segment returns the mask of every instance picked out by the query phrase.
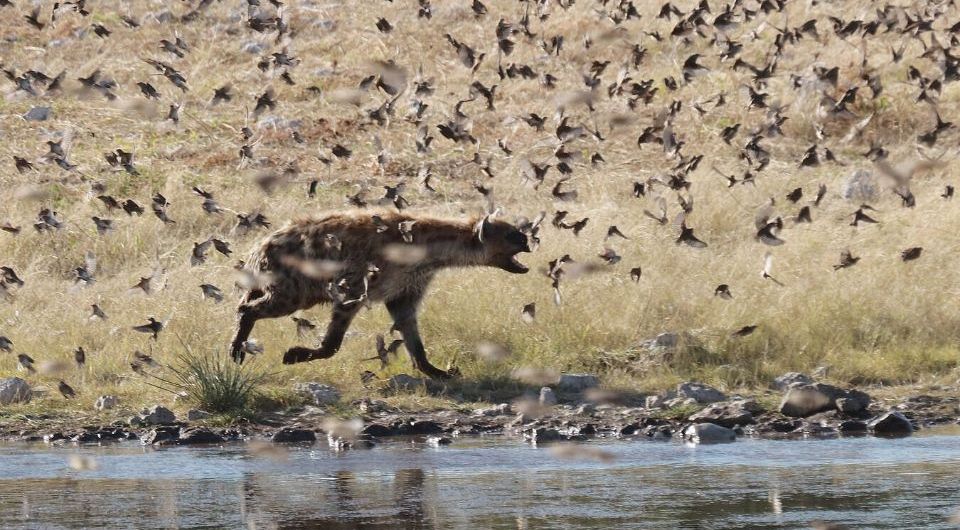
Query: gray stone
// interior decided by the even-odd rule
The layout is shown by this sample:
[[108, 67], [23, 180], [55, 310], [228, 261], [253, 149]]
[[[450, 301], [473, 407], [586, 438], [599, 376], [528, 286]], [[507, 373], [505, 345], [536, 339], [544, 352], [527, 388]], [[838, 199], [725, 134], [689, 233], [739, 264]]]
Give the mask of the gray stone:
[[672, 391], [669, 391], [663, 394], [650, 396], [646, 396], [644, 407], [648, 409], [660, 409], [665, 408], [667, 401], [672, 400], [676, 398], [676, 392]]
[[202, 410], [192, 409], [187, 411], [187, 417], [188, 421], [200, 421], [208, 418], [212, 416], [210, 413]]
[[663, 402], [663, 408], [671, 409], [681, 407], [690, 407], [700, 405], [702, 404], [692, 397], [675, 397], [675, 398], [667, 400]]
[[314, 432], [310, 430], [296, 428], [284, 427], [274, 433], [271, 439], [272, 442], [277, 443], [312, 443], [316, 441], [316, 436]]
[[560, 390], [574, 392], [581, 392], [587, 389], [599, 386], [599, 380], [597, 376], [590, 374], [561, 374], [558, 381], [557, 385]]
[[255, 55], [262, 53], [266, 49], [266, 45], [262, 43], [254, 41], [249, 41], [244, 43], [241, 48], [243, 52]]
[[880, 191], [880, 186], [877, 178], [872, 171], [864, 169], [857, 169], [842, 183], [841, 194], [846, 200], [859, 203], [864, 202], [873, 202], [878, 198]]
[[[780, 412], [786, 416], [795, 417], [806, 417], [817, 413], [837, 409], [836, 400], [847, 397], [860, 403], [862, 409], [869, 405], [869, 396], [862, 392], [856, 391], [848, 391], [823, 383], [814, 383], [803, 385], [795, 385], [788, 390], [780, 405]], [[843, 403], [850, 408], [856, 407], [854, 403]]]
[[36, 107], [32, 107], [29, 111], [24, 114], [23, 118], [28, 121], [44, 121], [50, 118], [51, 111], [51, 107], [46, 107], [38, 106]]
[[162, 24], [166, 24], [174, 19], [174, 15], [170, 10], [166, 10], [161, 12], [154, 13], [147, 16], [154, 19], [157, 23]]
[[144, 409], [138, 417], [140, 425], [164, 425], [174, 423], [177, 421], [175, 415], [171, 410], [159, 405], [157, 405], [148, 409]]
[[413, 377], [407, 374], [397, 374], [389, 379], [387, 386], [395, 391], [400, 390], [413, 390], [425, 385], [424, 379]]
[[176, 426], [164, 426], [153, 429], [141, 438], [141, 443], [145, 445], [164, 444], [176, 443], [179, 439], [180, 432], [180, 428]]
[[338, 389], [330, 385], [313, 382], [299, 383], [295, 385], [295, 390], [310, 397], [313, 403], [318, 406], [332, 405], [340, 401], [340, 393]]
[[225, 442], [224, 438], [209, 429], [200, 427], [181, 431], [178, 439], [178, 443], [183, 445], [204, 444], [219, 444]]
[[441, 436], [429, 436], [426, 440], [427, 444], [434, 447], [438, 447], [452, 444], [452, 440], [450, 438]]
[[490, 417], [493, 417], [505, 415], [512, 415], [513, 412], [509, 403], [502, 403], [493, 407], [475, 410], [475, 415]]
[[725, 400], [726, 396], [722, 392], [715, 388], [705, 384], [697, 382], [684, 382], [677, 385], [676, 393], [679, 398], [689, 398], [694, 400], [698, 403], [705, 404], [713, 403]]
[[30, 386], [25, 380], [17, 377], [0, 379], [0, 405], [8, 405], [18, 403], [26, 403], [30, 401], [32, 397], [32, 392]]
[[641, 341], [639, 345], [641, 348], [651, 352], [656, 352], [673, 351], [679, 346], [681, 341], [684, 337], [677, 333], [669, 332], [664, 332], [653, 338]]
[[752, 413], [744, 408], [742, 402], [720, 402], [709, 405], [705, 408], [689, 417], [689, 421], [696, 423], [710, 423], [729, 428], [751, 424], [755, 423]]
[[370, 413], [387, 411], [391, 408], [386, 402], [379, 400], [373, 400], [364, 398], [359, 401], [358, 406], [361, 412]]
[[809, 384], [814, 382], [810, 377], [802, 373], [796, 372], [788, 372], [774, 379], [772, 387], [778, 390], [786, 390], [794, 384]]
[[839, 398], [835, 400], [835, 406], [838, 411], [846, 413], [856, 413], [862, 411], [864, 408], [861, 401], [853, 398], [848, 398]]
[[731, 429], [711, 423], [699, 423], [688, 426], [684, 429], [682, 435], [684, 440], [694, 443], [700, 444], [723, 443], [735, 442], [736, 438], [736, 433]]
[[867, 423], [862, 421], [856, 420], [848, 420], [841, 422], [838, 426], [838, 431], [842, 433], [862, 433], [867, 431]]
[[563, 435], [557, 430], [553, 428], [543, 427], [531, 429], [524, 433], [524, 438], [535, 445], [538, 444], [557, 441], [564, 439]]
[[262, 117], [258, 120], [257, 125], [258, 129], [263, 129], [268, 128], [277, 129], [284, 128], [286, 124], [286, 120], [281, 117], [274, 115], [270, 115]]
[[588, 415], [593, 414], [596, 410], [596, 406], [590, 403], [583, 403], [575, 409], [574, 413], [580, 415]]
[[317, 19], [313, 21], [313, 26], [325, 31], [333, 31], [337, 26], [337, 21], [330, 19]]
[[119, 400], [116, 396], [108, 395], [103, 395], [98, 397], [94, 405], [94, 408], [99, 411], [108, 410], [115, 408], [119, 404]]
[[867, 423], [867, 427], [870, 432], [879, 435], [899, 435], [908, 434], [913, 431], [912, 422], [901, 413], [896, 411], [892, 411], [881, 415], [871, 420]]
[[856, 414], [868, 408], [871, 400], [868, 394], [858, 390], [845, 390], [823, 383], [815, 383], [811, 384], [796, 384], [789, 388], [781, 403], [780, 412], [785, 415], [793, 417], [807, 417], [822, 412], [834, 410], [850, 414]]
[[756, 414], [763, 411], [763, 407], [753, 398], [746, 398], [736, 397], [732, 399], [731, 398], [730, 403], [739, 407], [753, 414]]
[[553, 406], [557, 404], [557, 399], [555, 394], [553, 390], [549, 387], [542, 387], [540, 391], [539, 398], [539, 403], [544, 406]]

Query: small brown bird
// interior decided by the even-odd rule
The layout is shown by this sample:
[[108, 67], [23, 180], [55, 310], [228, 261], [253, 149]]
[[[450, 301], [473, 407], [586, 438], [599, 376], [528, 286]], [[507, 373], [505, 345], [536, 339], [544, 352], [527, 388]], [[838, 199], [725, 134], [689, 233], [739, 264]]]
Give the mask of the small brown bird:
[[785, 285], [779, 281], [771, 275], [773, 259], [771, 252], [767, 252], [764, 257], [764, 263], [762, 271], [762, 278], [770, 280], [780, 287]]
[[290, 318], [295, 322], [296, 328], [296, 332], [298, 337], [302, 337], [309, 332], [310, 332], [318, 327], [309, 320], [304, 318], [294, 316]]
[[921, 255], [923, 248], [921, 247], [911, 247], [901, 252], [901, 257], [902, 261], [906, 262], [918, 259]]
[[521, 318], [523, 322], [527, 324], [531, 324], [535, 321], [536, 313], [536, 305], [534, 301], [523, 306], [521, 310]]
[[98, 304], [91, 304], [91, 315], [89, 318], [92, 320], [105, 320], [108, 318], [106, 314]]
[[630, 271], [630, 276], [633, 281], [638, 283], [640, 281], [642, 274], [642, 267], [638, 266], [633, 268]]
[[757, 329], [758, 325], [747, 325], [735, 331], [730, 335], [733, 337], [744, 337], [749, 335], [753, 333]]
[[70, 399], [76, 396], [74, 389], [65, 382], [61, 380], [58, 385], [58, 389], [61, 394], [65, 399]]
[[622, 258], [614, 249], [610, 248], [605, 248], [603, 252], [598, 255], [605, 263], [609, 265], [613, 265], [619, 263]]
[[376, 341], [377, 355], [373, 357], [364, 359], [364, 361], [379, 360], [381, 364], [381, 369], [385, 369], [389, 363], [389, 354], [394, 354], [395, 356], [399, 347], [403, 344], [403, 340], [399, 339], [394, 340], [387, 346], [383, 334], [378, 334], [376, 337]]
[[838, 270], [851, 267], [857, 263], [860, 259], [860, 257], [854, 257], [849, 250], [845, 250], [841, 253], [840, 262], [833, 266], [834, 270]]
[[137, 364], [141, 366], [158, 367], [159, 365], [151, 356], [140, 351], [136, 350], [134, 353], [134, 364]]
[[605, 240], [615, 236], [618, 237], [629, 240], [630, 238], [623, 234], [616, 225], [613, 225], [608, 228]]
[[25, 370], [31, 373], [37, 372], [33, 365], [35, 361], [28, 355], [22, 353], [18, 355], [18, 369]]
[[859, 226], [859, 223], [863, 223], [874, 224], [878, 223], [878, 221], [869, 216], [865, 211], [868, 210], [876, 211], [868, 205], [862, 205], [853, 213], [854, 219], [851, 224], [851, 226]]
[[6, 266], [0, 266], [0, 283], [12, 284], [20, 286], [24, 286], [24, 281], [20, 278], [18, 276], [13, 268]]
[[729, 300], [733, 299], [733, 297], [728, 284], [720, 284], [715, 288], [714, 295], [722, 299]]
[[151, 334], [154, 340], [158, 340], [158, 335], [164, 328], [164, 323], [156, 320], [154, 317], [149, 317], [147, 324], [138, 325], [132, 327], [133, 330], [138, 332]]
[[692, 228], [688, 227], [684, 220], [681, 224], [681, 232], [679, 236], [676, 240], [676, 244], [683, 243], [693, 248], [705, 248], [709, 245], [696, 237]]
[[78, 368], [82, 368], [85, 364], [86, 360], [86, 353], [82, 346], [77, 348], [74, 352], [74, 358]]
[[199, 285], [202, 291], [202, 295], [204, 299], [211, 299], [216, 303], [220, 303], [223, 301], [224, 297], [222, 290], [216, 286], [208, 283], [206, 283]]

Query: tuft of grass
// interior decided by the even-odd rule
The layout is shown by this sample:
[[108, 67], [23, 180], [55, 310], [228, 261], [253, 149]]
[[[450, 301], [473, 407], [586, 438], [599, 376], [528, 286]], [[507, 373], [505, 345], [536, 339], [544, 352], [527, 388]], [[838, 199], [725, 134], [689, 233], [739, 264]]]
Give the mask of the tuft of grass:
[[173, 375], [172, 383], [183, 391], [200, 408], [210, 413], [237, 416], [250, 416], [254, 412], [250, 406], [258, 394], [259, 389], [266, 382], [266, 374], [253, 367], [254, 363], [236, 364], [224, 354], [204, 355], [195, 353], [190, 350], [185, 350], [176, 357], [178, 367], [169, 367]]

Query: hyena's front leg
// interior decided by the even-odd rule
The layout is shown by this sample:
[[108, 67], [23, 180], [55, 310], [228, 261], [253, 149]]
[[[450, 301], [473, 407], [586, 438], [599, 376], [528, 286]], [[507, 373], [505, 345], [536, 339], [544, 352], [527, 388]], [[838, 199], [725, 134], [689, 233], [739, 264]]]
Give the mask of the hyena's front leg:
[[417, 318], [417, 309], [421, 297], [417, 295], [406, 295], [386, 302], [386, 306], [394, 322], [394, 327], [402, 334], [404, 345], [410, 356], [414, 367], [426, 375], [434, 379], [448, 379], [458, 374], [454, 368], [448, 372], [435, 367], [427, 359], [425, 349], [419, 333]]
[[319, 348], [315, 349], [297, 346], [289, 349], [284, 355], [283, 364], [294, 364], [313, 360], [333, 357], [340, 348], [345, 334], [362, 304], [354, 303], [347, 305], [336, 303], [333, 308], [331, 319]]

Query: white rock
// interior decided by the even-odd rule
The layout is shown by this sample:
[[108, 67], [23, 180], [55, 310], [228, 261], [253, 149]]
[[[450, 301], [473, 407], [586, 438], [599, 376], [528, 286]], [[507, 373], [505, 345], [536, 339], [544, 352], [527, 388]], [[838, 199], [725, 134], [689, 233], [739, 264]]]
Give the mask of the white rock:
[[641, 343], [641, 346], [647, 349], [673, 349], [678, 345], [680, 338], [679, 334], [675, 333], [667, 332], [657, 335], [655, 338], [646, 340]]
[[266, 45], [262, 43], [254, 41], [249, 41], [244, 43], [242, 47], [243, 52], [255, 55], [262, 53], [266, 49]]
[[119, 400], [116, 396], [110, 395], [100, 395], [97, 399], [94, 405], [94, 408], [99, 411], [108, 410], [115, 408], [118, 404]]
[[774, 379], [772, 386], [778, 390], [785, 390], [796, 384], [808, 384], [813, 383], [813, 380], [805, 374], [797, 372], [788, 372]]
[[509, 403], [502, 403], [493, 407], [475, 410], [475, 415], [481, 416], [492, 417], [507, 415], [512, 415], [513, 412]]
[[17, 377], [0, 379], [0, 405], [8, 405], [16, 403], [26, 403], [30, 401], [32, 396], [32, 392], [28, 383], [24, 380]]
[[725, 400], [726, 396], [719, 390], [711, 386], [697, 382], [684, 382], [677, 385], [676, 393], [679, 398], [693, 398], [697, 403], [708, 404]]
[[306, 383], [299, 383], [295, 386], [295, 390], [300, 393], [305, 394], [310, 397], [315, 405], [320, 406], [328, 405], [337, 403], [340, 399], [340, 391], [333, 386], [320, 383], [312, 382]]
[[544, 406], [553, 406], [557, 404], [557, 399], [555, 394], [553, 390], [549, 387], [542, 387], [540, 391], [539, 399], [539, 403]]
[[880, 191], [880, 187], [876, 177], [871, 171], [864, 169], [858, 169], [843, 182], [841, 193], [845, 199], [855, 202], [871, 202], [877, 199]]
[[683, 434], [684, 440], [694, 443], [700, 444], [719, 443], [727, 443], [736, 441], [736, 433], [731, 429], [711, 423], [701, 423], [691, 425], [684, 429]]

